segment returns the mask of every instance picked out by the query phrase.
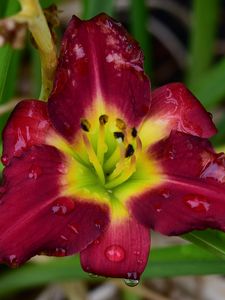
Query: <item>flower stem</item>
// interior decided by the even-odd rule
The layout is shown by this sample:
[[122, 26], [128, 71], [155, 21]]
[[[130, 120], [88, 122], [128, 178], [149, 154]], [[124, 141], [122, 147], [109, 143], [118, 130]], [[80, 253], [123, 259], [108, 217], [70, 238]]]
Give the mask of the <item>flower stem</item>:
[[21, 11], [17, 14], [11, 17], [10, 18], [20, 23], [27, 23], [30, 31], [33, 37], [38, 48], [40, 54], [41, 64], [42, 82], [42, 86], [40, 95], [39, 99], [47, 100], [52, 88], [56, 66], [57, 66], [57, 57], [56, 48], [44, 14], [38, 0], [19, 0], [21, 7]]

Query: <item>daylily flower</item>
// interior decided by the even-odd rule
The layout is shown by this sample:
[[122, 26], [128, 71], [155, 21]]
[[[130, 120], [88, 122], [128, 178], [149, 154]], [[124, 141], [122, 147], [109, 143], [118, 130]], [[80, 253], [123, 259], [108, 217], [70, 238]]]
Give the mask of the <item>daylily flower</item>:
[[80, 252], [82, 266], [85, 271], [105, 276], [138, 279], [146, 266], [150, 244], [150, 228], [167, 235], [177, 235], [196, 229], [215, 228], [224, 230], [225, 222], [225, 183], [224, 155], [215, 153], [207, 138], [215, 134], [216, 130], [211, 118], [198, 101], [182, 83], [172, 83], [159, 88], [151, 93], [149, 80], [143, 70], [143, 55], [137, 43], [120, 24], [102, 14], [88, 21], [81, 21], [76, 16], [72, 18], [64, 35], [53, 90], [47, 103], [36, 100], [25, 100], [19, 103], [10, 117], [3, 134], [3, 153], [2, 160], [5, 166], [0, 201], [0, 261], [15, 267], [35, 255], [42, 253], [55, 256], [65, 256]]

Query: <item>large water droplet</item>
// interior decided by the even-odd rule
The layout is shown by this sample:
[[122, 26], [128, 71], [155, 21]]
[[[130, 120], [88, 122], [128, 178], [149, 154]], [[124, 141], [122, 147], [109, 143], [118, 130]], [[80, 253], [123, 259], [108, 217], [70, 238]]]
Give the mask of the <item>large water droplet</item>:
[[209, 203], [208, 199], [203, 196], [199, 195], [189, 194], [190, 195], [186, 195], [183, 199], [186, 205], [187, 206], [194, 211], [201, 213], [205, 213], [209, 210], [210, 206], [210, 201]]
[[124, 283], [128, 286], [130, 287], [134, 287], [138, 285], [139, 284], [139, 280], [135, 279], [124, 279]]
[[28, 174], [28, 178], [31, 179], [36, 179], [42, 174], [42, 170], [39, 166], [35, 165], [32, 165], [29, 170]]
[[8, 155], [4, 154], [6, 155], [2, 155], [1, 160], [3, 165], [7, 165], [9, 161], [9, 159]]
[[105, 251], [105, 255], [108, 260], [112, 262], [120, 262], [124, 260], [125, 256], [125, 251], [121, 246], [117, 245], [112, 245], [108, 247], [107, 247]]
[[75, 205], [74, 201], [69, 198], [65, 197], [59, 197], [59, 198], [55, 200], [53, 205], [52, 208], [52, 212], [57, 215], [60, 216], [66, 215], [67, 214], [73, 211]]

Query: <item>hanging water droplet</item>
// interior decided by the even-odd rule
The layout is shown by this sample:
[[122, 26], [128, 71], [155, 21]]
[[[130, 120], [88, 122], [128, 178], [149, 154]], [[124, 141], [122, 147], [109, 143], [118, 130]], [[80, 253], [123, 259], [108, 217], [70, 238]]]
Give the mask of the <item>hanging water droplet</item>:
[[6, 155], [2, 155], [1, 160], [3, 165], [7, 165], [9, 161], [9, 159], [8, 155], [4, 154]]
[[125, 251], [121, 246], [117, 245], [112, 245], [108, 247], [107, 247], [105, 251], [105, 255], [108, 260], [112, 262], [120, 262], [124, 260], [125, 256]]
[[60, 216], [66, 215], [67, 214], [73, 211], [74, 207], [75, 206], [74, 201], [69, 198], [65, 197], [59, 197], [59, 198], [55, 200], [53, 205], [52, 208], [52, 212], [57, 215]]
[[134, 287], [138, 285], [139, 284], [139, 280], [135, 279], [124, 279], [124, 283], [128, 286], [130, 287]]
[[68, 241], [68, 238], [66, 236], [62, 235], [60, 235], [60, 238], [64, 240], [64, 241]]
[[42, 169], [38, 166], [36, 165], [32, 165], [29, 170], [28, 174], [28, 178], [30, 179], [34, 179], [36, 180], [42, 173]]

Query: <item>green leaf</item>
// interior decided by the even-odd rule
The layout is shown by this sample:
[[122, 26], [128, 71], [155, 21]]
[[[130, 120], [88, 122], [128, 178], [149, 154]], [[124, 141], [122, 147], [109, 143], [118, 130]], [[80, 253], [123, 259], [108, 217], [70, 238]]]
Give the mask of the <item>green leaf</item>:
[[193, 4], [192, 27], [190, 33], [190, 63], [187, 76], [187, 80], [190, 87], [192, 89], [192, 84], [209, 69], [214, 57], [215, 42], [218, 26], [218, 15], [220, 7], [220, 0], [203, 0], [193, 0]]
[[223, 59], [212, 68], [203, 76], [200, 77], [196, 82], [191, 85], [191, 89], [193, 92], [203, 104], [208, 109], [213, 107], [217, 105], [224, 100], [225, 92], [225, 86], [224, 82], [225, 78], [225, 59]]
[[200, 231], [194, 231], [190, 233], [183, 235], [182, 237], [200, 247], [204, 248], [225, 260], [225, 233], [220, 231], [209, 229], [208, 230]]
[[[7, 75], [9, 70], [10, 62], [11, 62], [14, 50], [8, 45], [4, 45], [6, 46], [0, 48], [0, 103], [2, 100], [2, 98], [7, 79]], [[11, 15], [17, 11], [19, 7], [18, 2], [14, 0], [9, 0], [6, 9], [5, 16], [7, 16]]]
[[[149, 263], [143, 275], [143, 279], [159, 277], [168, 277], [184, 275], [222, 274], [225, 274], [225, 261], [202, 249], [194, 245], [190, 244], [189, 245], [175, 246], [162, 248], [152, 249], [150, 256]], [[0, 282], [0, 297], [25, 289], [43, 285], [52, 282], [74, 280], [78, 279], [95, 280], [89, 278], [87, 274], [83, 272], [80, 266], [79, 257], [56, 258], [50, 258], [47, 262], [35, 263], [28, 263], [21, 268], [8, 271], [5, 272], [1, 271]], [[97, 280], [104, 280], [100, 276]]]
[[113, 0], [83, 0], [83, 19], [87, 19], [91, 18], [100, 13], [104, 12], [112, 16], [114, 15], [114, 11], [115, 5], [114, 7], [115, 1]]

